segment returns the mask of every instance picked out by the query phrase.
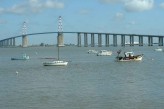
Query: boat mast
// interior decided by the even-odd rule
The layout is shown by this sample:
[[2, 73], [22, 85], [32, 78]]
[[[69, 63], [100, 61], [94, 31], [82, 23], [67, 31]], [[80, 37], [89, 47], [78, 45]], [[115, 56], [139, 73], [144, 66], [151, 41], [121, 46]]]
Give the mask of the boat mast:
[[63, 17], [59, 16], [58, 21], [58, 45], [57, 43], [58, 49], [58, 61], [59, 59], [59, 45], [60, 47], [59, 42], [59, 38], [62, 33], [63, 35], [62, 31], [63, 33], [62, 22], [62, 18]]
[[58, 61], [59, 59], [59, 44], [58, 46]]

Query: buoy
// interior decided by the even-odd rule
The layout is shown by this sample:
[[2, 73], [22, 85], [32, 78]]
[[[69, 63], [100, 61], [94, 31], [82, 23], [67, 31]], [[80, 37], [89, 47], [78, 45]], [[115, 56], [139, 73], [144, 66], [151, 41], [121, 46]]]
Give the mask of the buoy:
[[20, 72], [16, 71], [16, 75], [17, 74]]

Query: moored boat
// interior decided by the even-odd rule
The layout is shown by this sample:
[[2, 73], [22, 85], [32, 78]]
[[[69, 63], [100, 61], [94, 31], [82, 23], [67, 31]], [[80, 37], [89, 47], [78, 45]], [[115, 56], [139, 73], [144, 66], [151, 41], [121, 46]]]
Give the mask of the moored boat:
[[123, 62], [126, 61], [124, 62], [129, 61], [141, 61], [143, 57], [143, 54], [138, 55], [134, 55], [134, 52], [124, 52], [124, 56], [120, 56], [121, 50], [120, 50], [116, 53], [118, 53], [118, 56], [116, 58], [117, 61]]
[[59, 61], [46, 62], [43, 63], [44, 66], [65, 66], [69, 63], [65, 61], [61, 61], [57, 60]]
[[23, 54], [23, 55], [19, 57], [14, 57], [10, 59], [12, 60], [27, 60], [31, 58], [25, 54]]
[[112, 51], [105, 50], [101, 50], [98, 54], [97, 52], [97, 56], [108, 56], [112, 55]]
[[66, 61], [60, 60], [59, 57], [59, 44], [58, 46], [58, 59], [53, 61], [47, 62], [43, 62], [43, 66], [65, 66], [69, 63]]
[[87, 53], [90, 54], [97, 54], [99, 52], [96, 50], [88, 50]]
[[163, 49], [159, 47], [154, 50], [156, 51], [163, 51]]

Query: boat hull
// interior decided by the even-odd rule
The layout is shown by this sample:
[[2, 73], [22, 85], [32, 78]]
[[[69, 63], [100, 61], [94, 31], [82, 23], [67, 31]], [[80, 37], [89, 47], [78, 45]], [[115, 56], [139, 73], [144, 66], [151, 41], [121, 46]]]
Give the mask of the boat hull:
[[31, 58], [28, 56], [24, 56], [22, 57], [16, 57], [10, 59], [12, 60], [29, 60]]
[[112, 54], [113, 53], [109, 53], [105, 54], [97, 54], [97, 56], [111, 56]]
[[117, 57], [117, 61], [122, 62], [137, 61], [142, 61], [143, 57], [144, 56], [139, 56], [130, 58], [128, 57], [129, 58], [123, 57]]
[[87, 53], [90, 54], [97, 54], [99, 52], [95, 50], [88, 50]]
[[11, 60], [29, 60], [29, 58], [25, 59], [21, 58], [11, 58]]
[[112, 51], [102, 50], [98, 53], [97, 52], [97, 56], [111, 56], [112, 55]]
[[51, 62], [44, 62], [43, 65], [46, 66], [65, 66], [69, 63], [65, 61], [53, 61]]
[[164, 51], [161, 49], [155, 49], [155, 51]]

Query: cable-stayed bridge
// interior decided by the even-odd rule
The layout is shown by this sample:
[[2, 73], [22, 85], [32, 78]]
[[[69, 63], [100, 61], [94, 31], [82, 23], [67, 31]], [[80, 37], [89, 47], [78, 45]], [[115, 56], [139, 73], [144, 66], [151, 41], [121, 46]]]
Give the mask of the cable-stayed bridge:
[[[22, 47], [28, 47], [29, 41], [29, 36], [35, 36], [45, 34], [54, 34], [54, 38], [56, 34], [57, 40], [56, 44], [57, 43], [60, 46], [64, 46], [64, 35], [69, 34], [73, 34], [75, 35], [71, 37], [77, 37], [77, 46], [80, 47], [82, 46], [87, 47], [89, 46], [94, 47], [96, 44], [97, 41], [98, 46], [101, 47], [103, 42], [102, 39], [104, 39], [105, 45], [107, 47], [111, 45], [113, 46], [117, 46], [119, 45], [124, 46], [128, 44], [128, 45], [132, 46], [136, 45], [143, 46], [145, 42], [148, 46], [152, 46], [155, 44], [158, 44], [159, 46], [163, 46], [163, 40], [164, 36], [162, 35], [149, 35], [135, 34], [131, 34], [113, 33], [108, 33], [90, 32], [41, 32], [39, 33], [34, 33], [22, 35], [15, 36], [8, 38], [0, 40], [0, 47], [11, 47], [16, 46], [16, 39], [22, 37]], [[154, 43], [154, 39], [159, 40], [155, 43]], [[95, 39], [98, 39], [96, 42]], [[89, 44], [89, 40], [90, 38], [90, 42]], [[139, 41], [136, 41], [137, 39]], [[146, 40], [146, 42], [143, 41]], [[128, 42], [126, 41], [129, 40]], [[84, 42], [83, 44], [81, 43]], [[113, 43], [108, 43], [111, 42]], [[82, 40], [83, 38], [83, 42]], [[134, 40], [135, 38], [136, 40]]]
[[[22, 39], [22, 47], [28, 47], [29, 45], [29, 36], [35, 36], [45, 34], [55, 34], [53, 35], [57, 37], [57, 42], [56, 42], [58, 46], [64, 46], [64, 35], [69, 34], [73, 34], [75, 35], [71, 37], [77, 37], [77, 46], [80, 47], [83, 45], [84, 47], [88, 47], [89, 46], [94, 47], [97, 43], [100, 48], [103, 44], [102, 42], [104, 41], [105, 43], [104, 45], [107, 47], [111, 46], [109, 45], [116, 46], [120, 45], [123, 46], [128, 45], [132, 46], [137, 45], [142, 46], [146, 43], [149, 46], [153, 46], [154, 44], [158, 44], [158, 46], [162, 46], [164, 45], [163, 43], [164, 35], [154, 35], [136, 34], [132, 34], [114, 33], [110, 33], [90, 32], [76, 32], [78, 31], [72, 32], [64, 32], [62, 26], [62, 18], [63, 17], [59, 16], [58, 21], [58, 31], [54, 32], [47, 32], [33, 33], [27, 34], [27, 29], [26, 22], [23, 22], [22, 33], [21, 35], [15, 36], [0, 40], [0, 47], [15, 47], [16, 45], [16, 39], [21, 37]], [[158, 41], [154, 42], [154, 40], [155, 39]], [[83, 44], [81, 43], [84, 42]], [[83, 37], [83, 41], [82, 39]], [[97, 38], [97, 42], [96, 40]], [[137, 38], [137, 42], [136, 40]], [[90, 44], [89, 42], [90, 40]]]

